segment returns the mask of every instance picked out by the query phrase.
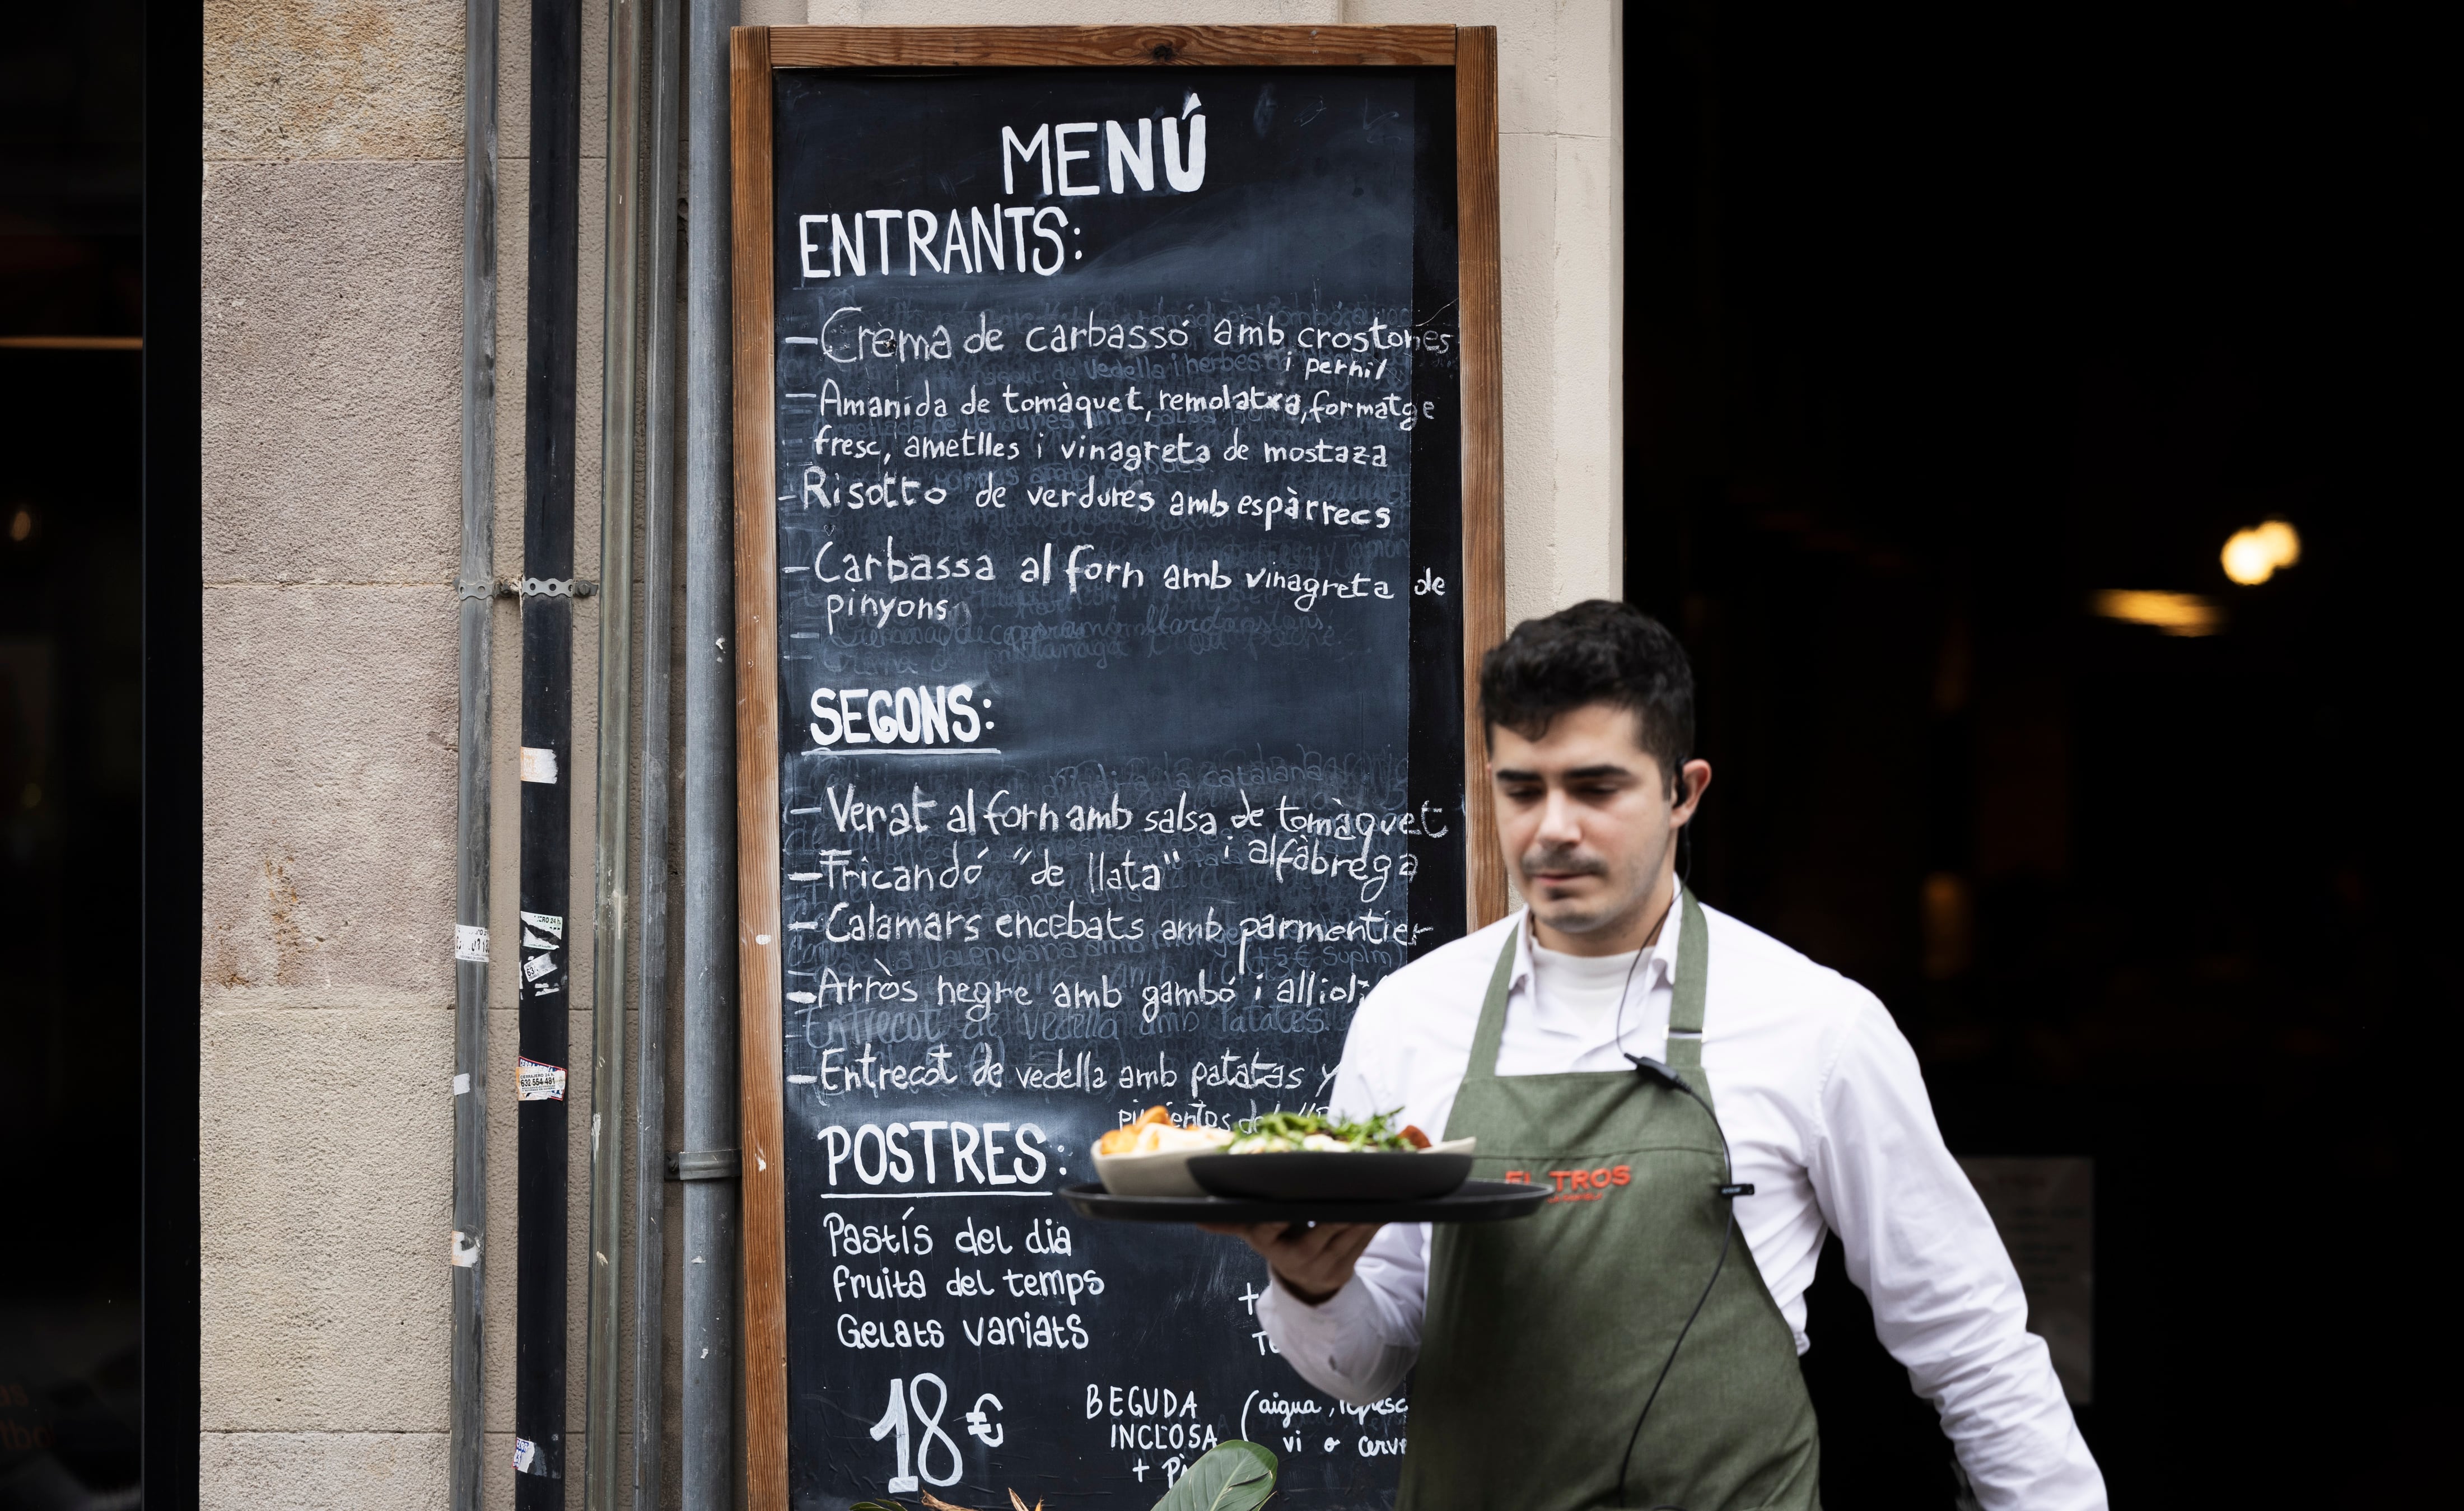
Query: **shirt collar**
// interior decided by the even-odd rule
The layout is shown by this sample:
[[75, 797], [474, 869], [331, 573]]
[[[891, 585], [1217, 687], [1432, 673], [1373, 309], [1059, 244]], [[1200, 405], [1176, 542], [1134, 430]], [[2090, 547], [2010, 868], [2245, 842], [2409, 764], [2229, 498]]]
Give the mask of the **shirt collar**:
[[[1677, 967], [1682, 920], [1678, 906], [1674, 906], [1636, 974], [1640, 991], [1647, 993], [1664, 983], [1673, 982]], [[1516, 915], [1516, 960], [1508, 985], [1508, 991], [1528, 991], [1532, 974], [1534, 939], [1529, 905]]]

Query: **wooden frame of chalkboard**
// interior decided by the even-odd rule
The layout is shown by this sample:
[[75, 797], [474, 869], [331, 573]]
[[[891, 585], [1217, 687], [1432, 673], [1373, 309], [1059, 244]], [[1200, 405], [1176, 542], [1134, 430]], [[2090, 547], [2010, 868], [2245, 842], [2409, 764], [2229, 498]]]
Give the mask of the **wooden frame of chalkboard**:
[[[1441, 26], [957, 27], [737, 28], [732, 44], [736, 616], [743, 1282], [747, 1503], [755, 1511], [786, 1511], [790, 1503], [784, 947], [781, 908], [781, 694], [777, 304], [774, 296], [774, 75], [781, 70], [1167, 69], [1196, 96], [1210, 69], [1398, 68], [1452, 71], [1460, 450], [1460, 581], [1464, 926], [1476, 929], [1504, 915], [1507, 893], [1500, 856], [1482, 840], [1493, 826], [1483, 734], [1474, 717], [1478, 659], [1504, 635], [1502, 395], [1495, 29]], [[897, 1433], [903, 1473], [908, 1429], [901, 1413]], [[859, 269], [867, 227], [854, 218]]]

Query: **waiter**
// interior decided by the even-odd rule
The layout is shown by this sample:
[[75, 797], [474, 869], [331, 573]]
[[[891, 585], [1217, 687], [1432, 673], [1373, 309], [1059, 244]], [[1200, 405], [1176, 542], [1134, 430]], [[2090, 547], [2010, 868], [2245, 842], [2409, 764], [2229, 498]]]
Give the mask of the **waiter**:
[[1848, 1274], [1871, 1300], [1878, 1336], [1934, 1405], [1987, 1511], [2101, 1511], [2107, 1499], [1991, 1218], [1941, 1139], [1913, 1053], [1880, 1000], [1850, 980], [1695, 900], [1677, 880], [1677, 846], [1712, 777], [1695, 757], [1692, 671], [1672, 635], [1630, 605], [1594, 601], [1521, 625], [1483, 661], [1480, 685], [1500, 843], [1528, 907], [1387, 976], [1352, 1023], [1331, 1105], [1338, 1117], [1388, 1112], [1449, 1138], [1477, 1137], [1480, 1176], [1553, 1184], [1557, 1194], [1531, 1218], [1468, 1226], [1271, 1223], [1232, 1229], [1266, 1259], [1274, 1280], [1257, 1311], [1282, 1356], [1314, 1386], [1358, 1406], [1396, 1392], [1415, 1365], [1402, 1511], [1630, 1507], [1790, 1511], [1819, 1506], [1817, 1427], [1797, 1361], [1807, 1347], [1805, 1297], [1827, 1229], [1841, 1236]]

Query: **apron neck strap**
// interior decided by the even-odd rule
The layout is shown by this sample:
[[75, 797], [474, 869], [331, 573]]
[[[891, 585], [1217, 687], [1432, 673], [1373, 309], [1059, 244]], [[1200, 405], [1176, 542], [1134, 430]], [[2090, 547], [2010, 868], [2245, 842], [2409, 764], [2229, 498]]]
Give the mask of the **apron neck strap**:
[[1681, 887], [1676, 907], [1680, 912], [1679, 952], [1663, 1061], [1684, 1078], [1708, 1106], [1713, 1096], [1702, 1064], [1702, 1041], [1707, 980], [1707, 931], [1700, 904], [1687, 889]]
[[1518, 923], [1509, 929], [1492, 973], [1466, 1066], [1466, 1077], [1493, 1078], [1505, 1021], [1507, 1001], [1519, 952], [1522, 925]]

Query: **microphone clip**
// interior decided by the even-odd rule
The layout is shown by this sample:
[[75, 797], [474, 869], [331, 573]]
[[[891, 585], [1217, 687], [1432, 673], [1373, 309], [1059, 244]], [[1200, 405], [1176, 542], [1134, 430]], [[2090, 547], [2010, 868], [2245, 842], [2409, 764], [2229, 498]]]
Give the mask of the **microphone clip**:
[[1661, 1062], [1648, 1057], [1629, 1053], [1624, 1056], [1634, 1066], [1638, 1073], [1674, 1086], [1682, 1084], [1681, 1079], [1672, 1067]]

